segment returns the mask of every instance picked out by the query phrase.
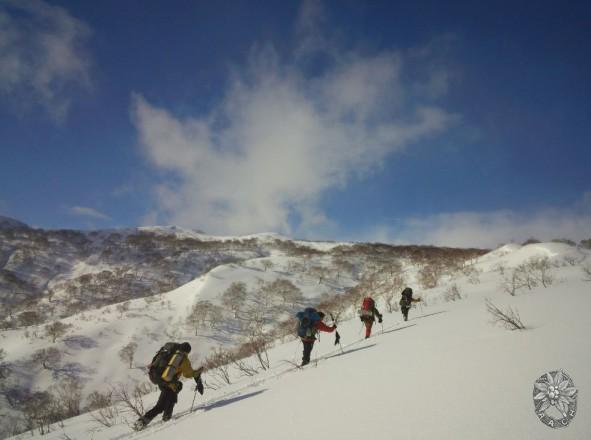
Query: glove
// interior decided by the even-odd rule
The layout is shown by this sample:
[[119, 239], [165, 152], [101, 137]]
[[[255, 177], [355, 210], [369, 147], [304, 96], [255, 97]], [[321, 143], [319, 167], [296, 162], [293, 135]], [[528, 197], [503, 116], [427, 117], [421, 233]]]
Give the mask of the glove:
[[381, 314], [378, 318], [378, 322], [381, 323], [382, 323], [382, 318]]
[[196, 386], [196, 390], [200, 393], [198, 394], [203, 395], [204, 391], [204, 387], [200, 377], [196, 378], [195, 377]]
[[178, 394], [182, 389], [183, 385], [180, 381], [176, 381], [178, 382], [173, 382], [169, 384], [169, 388], [171, 388], [174, 392]]
[[333, 324], [332, 328], [334, 331], [337, 327], [337, 325], [335, 324]]

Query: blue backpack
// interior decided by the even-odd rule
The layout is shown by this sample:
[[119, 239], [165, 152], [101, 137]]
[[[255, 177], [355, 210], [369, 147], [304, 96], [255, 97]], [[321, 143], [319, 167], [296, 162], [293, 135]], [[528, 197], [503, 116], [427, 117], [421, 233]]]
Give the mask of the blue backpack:
[[296, 316], [299, 321], [298, 330], [298, 337], [314, 337], [316, 333], [315, 323], [322, 318], [315, 308], [307, 308], [297, 313]]

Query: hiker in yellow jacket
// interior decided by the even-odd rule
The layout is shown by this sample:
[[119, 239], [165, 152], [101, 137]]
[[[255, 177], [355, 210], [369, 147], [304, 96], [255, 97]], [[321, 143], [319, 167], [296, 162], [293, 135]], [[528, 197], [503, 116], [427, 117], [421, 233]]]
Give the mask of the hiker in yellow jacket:
[[179, 379], [181, 375], [186, 378], [193, 378], [196, 383], [196, 388], [199, 393], [203, 394], [204, 389], [201, 377], [203, 370], [203, 366], [195, 370], [192, 367], [187, 355], [191, 351], [191, 347], [189, 343], [176, 344], [171, 342], [164, 345], [154, 357], [149, 367], [149, 374], [150, 380], [158, 386], [161, 392], [158, 400], [155, 406], [144, 414], [134, 425], [134, 430], [140, 430], [149, 424], [151, 420], [159, 414], [163, 413], [162, 420], [166, 422], [171, 418], [174, 406], [177, 402], [177, 397], [182, 388], [182, 384]]

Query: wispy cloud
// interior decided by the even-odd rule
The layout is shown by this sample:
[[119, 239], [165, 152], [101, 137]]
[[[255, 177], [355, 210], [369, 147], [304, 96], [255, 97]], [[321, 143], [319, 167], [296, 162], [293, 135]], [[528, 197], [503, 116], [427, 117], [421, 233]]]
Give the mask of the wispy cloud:
[[[166, 172], [171, 178], [160, 182], [156, 188], [157, 206], [151, 217], [163, 222], [201, 228], [210, 233], [246, 233], [270, 230], [301, 235], [302, 228], [327, 226], [331, 221], [322, 210], [319, 201], [326, 190], [346, 186], [353, 176], [361, 178], [378, 169], [386, 157], [428, 137], [445, 131], [457, 118], [425, 97], [410, 96], [416, 84], [402, 80], [407, 58], [403, 53], [391, 51], [368, 53], [336, 47], [326, 42], [315, 23], [315, 3], [305, 3], [292, 60], [283, 63], [272, 46], [254, 48], [246, 66], [235, 70], [223, 100], [204, 117], [180, 118], [165, 109], [154, 106], [138, 93], [132, 97], [132, 117], [139, 134], [143, 152], [153, 166]], [[302, 49], [304, 43], [307, 57], [316, 51], [321, 69], [312, 77], [304, 73]]]
[[591, 205], [588, 192], [578, 204], [568, 209], [549, 208], [527, 212], [518, 212], [507, 210], [484, 212], [465, 212], [445, 213], [419, 218], [405, 220], [395, 225], [383, 225], [375, 227], [364, 236], [366, 240], [394, 243], [403, 243], [428, 244], [444, 246], [469, 247], [494, 248], [503, 243], [514, 242], [520, 243], [532, 237], [544, 241], [555, 239], [566, 238], [577, 241], [591, 238]]
[[78, 216], [88, 217], [101, 220], [110, 220], [111, 218], [104, 214], [93, 208], [87, 207], [75, 206], [68, 209], [69, 213], [73, 215]]
[[51, 5], [40, 0], [4, 0], [0, 5], [0, 97], [20, 110], [25, 106], [41, 105], [55, 121], [62, 121], [67, 115], [72, 97], [73, 90], [77, 88], [87, 89], [91, 86], [90, 73], [90, 60], [84, 45], [91, 32], [89, 26], [72, 16], [63, 8]]

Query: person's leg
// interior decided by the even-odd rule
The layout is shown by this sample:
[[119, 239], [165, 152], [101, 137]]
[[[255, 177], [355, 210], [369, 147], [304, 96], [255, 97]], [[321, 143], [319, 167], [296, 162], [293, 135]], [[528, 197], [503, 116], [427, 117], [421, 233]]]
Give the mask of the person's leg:
[[159, 414], [164, 411], [165, 406], [169, 397], [170, 388], [164, 385], [158, 385], [161, 392], [157, 402], [155, 406], [147, 412], [145, 414], [141, 419], [144, 423], [146, 425], [155, 417]]
[[[167, 394], [166, 401], [164, 405], [163, 414], [163, 421], [167, 421], [171, 419], [174, 407], [178, 400], [178, 392], [180, 392], [180, 387], [175, 391], [171, 390]], [[180, 385], [180, 382], [177, 383]]]
[[307, 341], [303, 342], [304, 347], [302, 362], [302, 366], [306, 365], [310, 362], [310, 358], [313, 347], [314, 342], [312, 341]]
[[409, 308], [405, 307], [404, 307], [403, 306], [402, 311], [404, 317], [404, 321], [407, 321], [408, 319], [408, 314]]
[[366, 339], [370, 337], [371, 333], [372, 326], [373, 322], [369, 320], [366, 320], [365, 323], [365, 329], [366, 327], [365, 336]]

